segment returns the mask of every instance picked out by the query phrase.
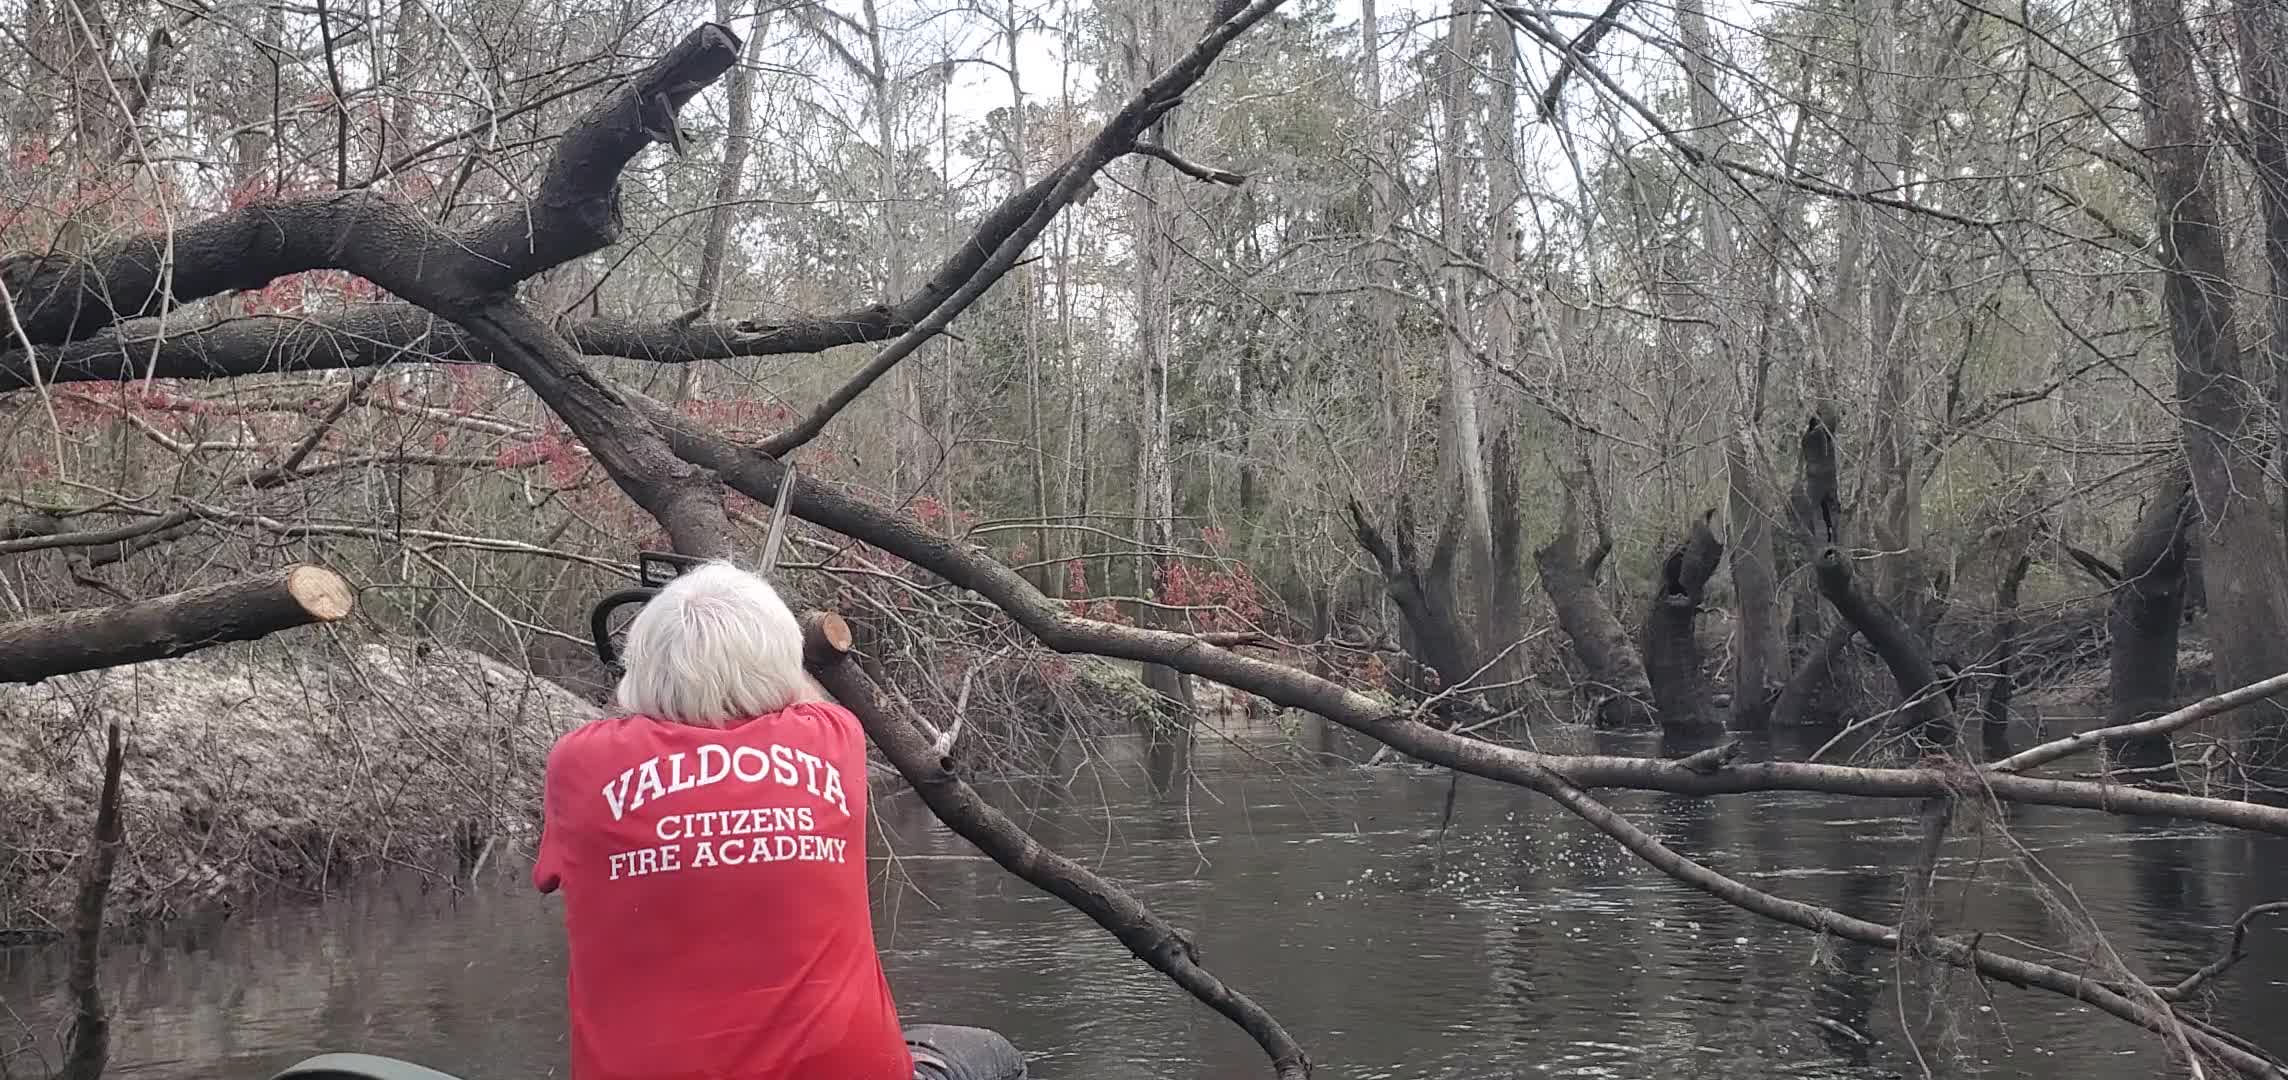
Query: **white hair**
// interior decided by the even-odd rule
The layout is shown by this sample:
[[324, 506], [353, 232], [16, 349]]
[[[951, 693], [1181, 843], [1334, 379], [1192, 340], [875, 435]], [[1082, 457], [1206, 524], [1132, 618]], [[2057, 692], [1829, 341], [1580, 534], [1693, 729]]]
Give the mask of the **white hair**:
[[684, 571], [644, 605], [628, 627], [623, 660], [625, 673], [616, 690], [620, 706], [629, 712], [693, 726], [718, 727], [820, 698], [802, 664], [801, 627], [790, 609], [768, 582], [727, 562], [712, 561]]

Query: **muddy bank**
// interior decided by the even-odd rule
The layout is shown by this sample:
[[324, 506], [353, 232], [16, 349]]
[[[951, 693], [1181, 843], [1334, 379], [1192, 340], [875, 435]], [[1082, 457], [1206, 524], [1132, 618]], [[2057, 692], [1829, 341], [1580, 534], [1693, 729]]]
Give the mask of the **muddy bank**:
[[548, 750], [560, 733], [600, 714], [596, 707], [552, 683], [476, 654], [315, 632], [288, 644], [268, 642], [0, 689], [0, 934], [33, 939], [63, 923], [92, 820], [106, 721], [118, 720], [125, 737], [123, 812], [126, 836], [111, 909], [119, 923], [141, 925], [206, 913], [259, 893], [308, 893], [379, 864], [447, 872], [490, 847], [528, 847], [538, 816], [539, 787]]
[[[106, 721], [119, 720], [125, 739], [123, 787], [126, 838], [109, 910], [119, 925], [143, 927], [214, 914], [256, 896], [315, 896], [375, 867], [452, 876], [481, 859], [509, 861], [531, 855], [547, 752], [561, 733], [604, 713], [594, 699], [487, 655], [336, 630], [312, 630], [293, 638], [219, 648], [176, 659], [57, 678], [36, 686], [0, 686], [0, 944], [49, 937], [64, 924], [94, 815]], [[1053, 671], [1028, 658], [997, 663], [969, 712], [976, 718], [956, 749], [965, 769], [988, 774], [1066, 738], [1104, 730], [1142, 730], [1162, 709], [1130, 670], [1091, 658], [1049, 658]], [[869, 779], [878, 792], [903, 784], [878, 760]]]

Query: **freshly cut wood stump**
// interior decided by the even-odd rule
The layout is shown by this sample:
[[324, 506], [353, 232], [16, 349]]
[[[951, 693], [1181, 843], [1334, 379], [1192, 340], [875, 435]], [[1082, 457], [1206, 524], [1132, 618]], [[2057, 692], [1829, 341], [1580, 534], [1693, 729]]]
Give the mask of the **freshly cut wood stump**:
[[220, 644], [258, 639], [289, 628], [344, 619], [355, 609], [355, 591], [343, 577], [315, 565], [295, 565], [277, 571], [127, 604], [41, 616], [0, 625], [0, 683], [36, 683], [53, 676], [178, 656]]

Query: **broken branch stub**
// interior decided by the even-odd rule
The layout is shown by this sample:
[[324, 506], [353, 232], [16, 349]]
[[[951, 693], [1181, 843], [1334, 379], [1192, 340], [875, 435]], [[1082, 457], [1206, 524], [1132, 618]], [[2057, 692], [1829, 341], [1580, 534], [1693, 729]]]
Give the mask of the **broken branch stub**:
[[494, 270], [487, 293], [503, 292], [530, 276], [617, 243], [620, 233], [619, 180], [627, 165], [651, 143], [664, 143], [683, 153], [677, 113], [690, 99], [737, 64], [742, 40], [726, 26], [710, 22], [693, 29], [663, 56], [625, 82], [574, 123], [557, 143], [536, 194], [522, 206], [513, 207], [469, 231], [465, 238], [468, 253]]
[[1124, 889], [1040, 843], [988, 803], [951, 769], [951, 763], [932, 749], [931, 741], [907, 706], [883, 694], [862, 668], [851, 660], [851, 634], [844, 620], [832, 612], [813, 612], [802, 616], [804, 664], [826, 689], [859, 719], [868, 736], [939, 820], [1013, 874], [1069, 904], [1102, 926], [1141, 960], [1244, 1030], [1269, 1056], [1279, 1080], [1306, 1080], [1313, 1069], [1303, 1050], [1268, 1011], [1200, 965], [1192, 941]]
[[355, 592], [345, 579], [318, 566], [298, 565], [279, 571], [121, 605], [40, 616], [0, 625], [0, 683], [35, 683], [54, 676], [178, 656], [220, 644], [258, 639], [290, 628], [345, 619], [354, 608]]

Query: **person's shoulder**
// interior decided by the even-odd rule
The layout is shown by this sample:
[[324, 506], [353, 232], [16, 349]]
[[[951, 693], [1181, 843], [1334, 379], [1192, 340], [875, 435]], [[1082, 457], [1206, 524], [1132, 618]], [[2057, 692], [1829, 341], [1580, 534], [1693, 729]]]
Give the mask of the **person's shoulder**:
[[780, 731], [807, 730], [823, 734], [831, 738], [861, 740], [865, 738], [862, 724], [854, 714], [839, 703], [829, 700], [805, 700], [785, 706], [777, 714], [778, 720], [770, 726]]
[[549, 764], [553, 766], [559, 762], [573, 759], [599, 748], [617, 744], [625, 740], [632, 726], [641, 720], [637, 716], [609, 715], [583, 722], [557, 737], [548, 755]]

